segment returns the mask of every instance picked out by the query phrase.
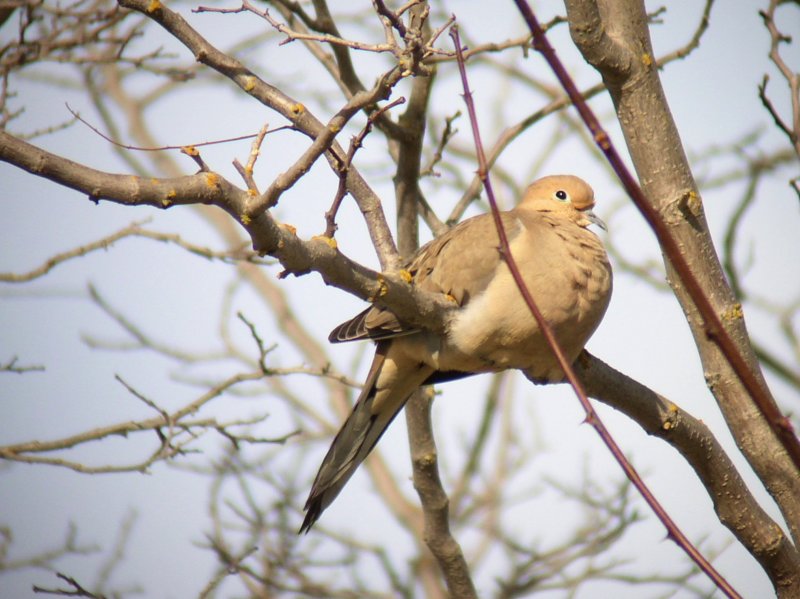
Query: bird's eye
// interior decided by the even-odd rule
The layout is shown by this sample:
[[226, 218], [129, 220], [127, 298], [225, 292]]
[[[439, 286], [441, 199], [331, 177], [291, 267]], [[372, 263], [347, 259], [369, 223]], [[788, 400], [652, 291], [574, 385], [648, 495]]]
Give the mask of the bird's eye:
[[569, 194], [565, 191], [563, 190], [559, 190], [555, 192], [553, 196], [557, 201], [562, 202], [569, 202], [570, 200]]

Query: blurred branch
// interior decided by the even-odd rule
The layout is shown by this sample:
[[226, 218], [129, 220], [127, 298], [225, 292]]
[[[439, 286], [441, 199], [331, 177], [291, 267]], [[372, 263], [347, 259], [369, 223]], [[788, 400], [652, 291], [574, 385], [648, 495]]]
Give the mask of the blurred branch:
[[[229, 451], [214, 464], [209, 474], [212, 478], [208, 504], [211, 530], [206, 536], [208, 545], [220, 562], [220, 567], [204, 589], [217, 588], [234, 573], [252, 596], [301, 596], [350, 599], [387, 596], [375, 590], [376, 581], [383, 573], [391, 582], [392, 595], [408, 599], [414, 597], [409, 588], [415, 583], [403, 580], [385, 546], [363, 543], [349, 534], [339, 534], [319, 526], [314, 543], [299, 542], [292, 519], [296, 514], [298, 488], [289, 474], [297, 471], [298, 459], [290, 459], [286, 464], [274, 454], [263, 455], [249, 462], [241, 452]], [[373, 559], [369, 576], [362, 580], [358, 572], [358, 566], [364, 558]], [[342, 586], [331, 580], [332, 573], [340, 576], [344, 572], [348, 574], [346, 583]], [[260, 486], [270, 490], [266, 503]], [[244, 559], [256, 545], [260, 551]]]
[[[743, 302], [750, 300], [757, 305], [761, 303], [746, 290], [736, 260], [735, 250], [740, 246], [739, 231], [744, 220], [744, 216], [755, 200], [758, 187], [764, 176], [782, 164], [783, 152], [776, 155], [747, 160], [742, 176], [746, 178], [746, 185], [743, 193], [735, 208], [727, 226], [723, 240], [723, 265], [733, 292]], [[800, 373], [794, 365], [787, 364], [772, 351], [753, 339], [753, 348], [760, 362], [787, 383], [800, 390]], [[774, 314], [791, 324], [791, 315], [796, 313], [796, 306], [781, 310], [771, 306], [763, 306], [769, 314]], [[789, 343], [793, 346], [797, 346], [796, 341], [789, 336]], [[781, 312], [790, 314], [788, 319]]]
[[85, 245], [54, 255], [37, 268], [24, 273], [0, 273], [0, 281], [18, 283], [30, 281], [48, 274], [52, 269], [72, 259], [81, 257], [98, 250], [106, 250], [117, 241], [131, 237], [139, 237], [176, 245], [193, 254], [212, 260], [217, 260], [227, 263], [243, 261], [264, 265], [272, 264], [264, 260], [256, 253], [242, 248], [237, 250], [223, 251], [216, 251], [183, 240], [179, 235], [159, 232], [143, 229], [142, 225], [150, 221], [141, 221], [132, 223], [116, 232], [103, 238]]
[[214, 544], [213, 546], [223, 565], [216, 574], [201, 591], [198, 595], [199, 598], [204, 599], [212, 596], [217, 588], [226, 577], [239, 574], [242, 562], [258, 551], [258, 546], [253, 546], [246, 549], [238, 555], [231, 555], [221, 547]]
[[710, 23], [710, 14], [715, 0], [705, 0], [705, 5], [697, 26], [695, 30], [687, 44], [663, 56], [657, 61], [660, 69], [666, 64], [675, 60], [683, 59], [699, 47], [701, 41], [703, 36], [706, 32]]
[[780, 32], [775, 21], [775, 11], [782, 0], [770, 0], [768, 8], [759, 12], [770, 35], [771, 41], [769, 56], [771, 60], [786, 81], [789, 89], [791, 112], [788, 123], [783, 119], [766, 94], [766, 89], [769, 78], [766, 74], [759, 88], [759, 95], [764, 106], [772, 117], [777, 127], [786, 134], [796, 154], [800, 159], [800, 74], [792, 70], [783, 58], [780, 52], [781, 43], [792, 43], [791, 37]]
[[451, 510], [455, 515], [461, 511], [462, 503], [470, 492], [469, 485], [479, 470], [481, 457], [484, 453], [488, 439], [488, 435], [493, 422], [497, 416], [502, 382], [509, 376], [505, 373], [499, 373], [492, 376], [492, 384], [485, 398], [484, 408], [475, 437], [471, 439], [468, 456], [451, 492]]
[[[141, 589], [138, 585], [128, 589], [109, 589], [109, 581], [114, 571], [124, 565], [126, 548], [130, 542], [136, 515], [132, 510], [122, 521], [116, 535], [114, 546], [105, 558], [98, 571], [96, 583], [90, 585], [91, 590], [80, 584], [74, 578], [57, 571], [54, 564], [46, 563], [41, 566], [56, 573], [57, 577], [68, 583], [72, 589], [49, 589], [36, 585], [32, 586], [34, 593], [38, 593], [76, 597], [121, 597], [130, 594], [141, 594]], [[92, 547], [89, 551], [74, 546], [75, 527], [70, 524], [65, 549], [57, 551], [47, 558], [48, 562], [62, 557], [84, 555], [88, 553], [99, 553], [99, 548]], [[0, 564], [0, 571], [4, 570]]]
[[[510, 555], [508, 573], [499, 582], [498, 599], [529, 596], [536, 592], [543, 592], [549, 589], [563, 589], [575, 592], [582, 585], [591, 580], [614, 576], [620, 564], [611, 559], [604, 565], [596, 565], [591, 559], [601, 554], [640, 519], [630, 504], [632, 487], [626, 479], [613, 493], [599, 494], [599, 490], [592, 487], [584, 472], [584, 480], [579, 489], [569, 488], [551, 478], [548, 482], [563, 493], [565, 501], [575, 501], [584, 511], [583, 523], [575, 528], [564, 541], [547, 550], [532, 549], [529, 544], [521, 542], [514, 537], [514, 531], [500, 533]], [[573, 570], [577, 568], [577, 574], [567, 573], [567, 568]], [[643, 579], [652, 582], [652, 577], [647, 576]]]
[[13, 530], [6, 525], [0, 526], [0, 573], [6, 574], [8, 572], [31, 568], [48, 570], [52, 571], [56, 569], [55, 562], [63, 557], [93, 554], [100, 551], [99, 546], [82, 544], [78, 542], [78, 531], [74, 524], [69, 523], [63, 540], [57, 547], [39, 552], [33, 555], [12, 559], [8, 558], [14, 539]]
[[[223, 431], [235, 426], [252, 424], [262, 420], [238, 421], [223, 424], [214, 419], [189, 419], [207, 403], [220, 396], [230, 388], [242, 382], [259, 380], [264, 376], [260, 371], [232, 376], [210, 389], [192, 402], [173, 412], [168, 412], [140, 394], [119, 379], [135, 396], [159, 413], [157, 417], [135, 421], [129, 421], [97, 428], [67, 437], [50, 441], [32, 441], [0, 447], [0, 459], [16, 462], [46, 464], [63, 467], [82, 473], [92, 474], [118, 472], [145, 472], [156, 462], [169, 459], [187, 452], [187, 446], [194, 441], [204, 432], [211, 430]], [[155, 433], [158, 439], [157, 448], [144, 460], [128, 464], [93, 466], [70, 460], [40, 454], [69, 449], [91, 442], [119, 436], [125, 437], [149, 431]], [[255, 441], [270, 443], [285, 443], [287, 436], [271, 439], [259, 439]], [[226, 436], [236, 436], [229, 432]]]
[[73, 577], [57, 572], [55, 576], [67, 583], [69, 588], [63, 589], [53, 589], [41, 587], [37, 585], [33, 585], [32, 589], [34, 593], [38, 593], [50, 595], [77, 597], [84, 597], [92, 599], [107, 599], [106, 595], [94, 593], [86, 589]]
[[20, 374], [28, 372], [41, 372], [45, 371], [45, 367], [42, 365], [18, 365], [19, 356], [14, 356], [4, 363], [0, 363], [0, 372], [8, 372]]
[[[141, 33], [142, 20], [107, 0], [73, 0], [56, 5], [44, 2], [7, 2], [0, 10], [0, 24], [14, 12], [18, 15], [18, 25], [13, 34], [0, 43], [0, 130], [25, 112], [24, 105], [16, 109], [12, 106], [16, 95], [11, 76], [31, 67], [48, 63], [69, 64], [84, 67], [112, 64], [170, 76], [179, 76], [176, 72], [161, 68], [158, 63], [167, 57], [162, 48], [149, 53], [137, 54], [131, 50]], [[69, 121], [60, 125], [33, 132], [23, 136], [29, 138], [68, 126]]]
[[[732, 184], [745, 185], [726, 225], [722, 246], [722, 263], [729, 283], [735, 295], [744, 305], [746, 311], [748, 304], [760, 308], [770, 316], [782, 322], [791, 321], [791, 315], [797, 311], [791, 303], [785, 307], [776, 306], [761, 299], [758, 294], [746, 288], [743, 269], [737, 266], [736, 253], [741, 250], [743, 243], [740, 232], [747, 213], [757, 199], [758, 186], [770, 175], [774, 176], [779, 169], [796, 164], [796, 155], [786, 147], [769, 152], [759, 145], [763, 132], [756, 129], [723, 144], [714, 144], [691, 157], [695, 170], [708, 170], [710, 175], [698, 177], [700, 185], [706, 194], [724, 187], [726, 194], [730, 194]], [[630, 273], [659, 291], [668, 291], [662, 264], [653, 258], [644, 258], [637, 262], [629, 259], [611, 236], [606, 241], [607, 250], [614, 259], [616, 269]], [[750, 339], [758, 359], [763, 365], [793, 387], [800, 389], [800, 374], [793, 365], [779, 358], [773, 350], [754, 339]], [[606, 217], [613, 230], [614, 215], [628, 206], [619, 202]], [[788, 336], [789, 345], [796, 346], [795, 340]], [[730, 166], [730, 158], [736, 159]]]
[[95, 586], [101, 590], [107, 588], [113, 573], [124, 565], [126, 557], [126, 549], [129, 545], [137, 518], [137, 514], [135, 510], [130, 510], [119, 526], [114, 545], [106, 559], [99, 569], [97, 582]]

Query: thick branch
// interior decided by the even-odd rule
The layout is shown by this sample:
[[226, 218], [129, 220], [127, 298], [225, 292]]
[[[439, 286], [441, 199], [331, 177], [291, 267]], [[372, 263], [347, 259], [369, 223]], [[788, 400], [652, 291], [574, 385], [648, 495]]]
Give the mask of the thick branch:
[[624, 413], [635, 421], [649, 434], [659, 437], [677, 449], [692, 467], [710, 495], [719, 519], [759, 562], [768, 574], [779, 593], [796, 588], [800, 582], [800, 556], [790, 541], [757, 502], [726, 453], [708, 427], [670, 401], [609, 366], [585, 351], [574, 366], [589, 395]]
[[405, 410], [411, 448], [414, 486], [419, 496], [425, 514], [424, 531], [425, 541], [436, 559], [447, 585], [449, 596], [467, 599], [478, 596], [470, 575], [470, 570], [459, 544], [450, 532], [450, 503], [439, 476], [438, 465], [438, 455], [431, 425], [431, 416], [432, 394], [428, 388], [415, 393], [407, 403]]
[[[417, 391], [406, 404], [405, 412], [412, 462], [414, 486], [419, 496], [424, 516], [424, 538], [446, 582], [448, 595], [452, 597], [477, 597], [469, 568], [459, 544], [450, 532], [449, 521], [449, 501], [439, 476], [436, 446], [433, 435], [430, 409], [432, 400], [428, 392]], [[409, 257], [418, 249], [418, 201], [420, 196], [419, 185], [426, 115], [435, 71], [428, 76], [415, 77], [407, 109], [397, 122], [403, 131], [398, 138], [398, 160], [394, 180], [397, 203], [398, 245], [402, 256]], [[421, 575], [426, 576], [425, 568], [431, 560], [425, 560], [420, 565]]]
[[222, 177], [213, 173], [202, 173], [169, 179], [157, 179], [105, 173], [50, 153], [16, 138], [4, 131], [0, 131], [0, 159], [25, 170], [32, 174], [84, 193], [94, 202], [105, 199], [126, 205], [144, 205], [160, 208], [166, 208], [176, 205], [201, 204], [224, 204], [227, 198], [236, 198], [240, 201], [246, 201], [245, 194]]
[[318, 272], [326, 283], [349, 292], [365, 300], [385, 302], [406, 322], [440, 332], [444, 330], [446, 313], [453, 308], [447, 301], [432, 294], [418, 292], [399, 277], [388, 274], [379, 274], [347, 258], [328, 240], [317, 238], [305, 241], [296, 236], [292, 227], [281, 225], [266, 211], [251, 220], [244, 214], [250, 198], [247, 192], [238, 188], [217, 174], [210, 172], [181, 177], [158, 179], [105, 173], [52, 154], [0, 131], [0, 159], [37, 175], [86, 194], [93, 201], [104, 199], [120, 204], [131, 206], [143, 205], [164, 208], [176, 205], [211, 204], [221, 207], [244, 226], [251, 238], [255, 250], [262, 254], [268, 254], [278, 259], [287, 272], [300, 275], [312, 271]]
[[[581, 32], [598, 27], [612, 32], [616, 41], [612, 58], [605, 54], [611, 50], [607, 44], [591, 42], [598, 36], [575, 35], [575, 40], [587, 61], [600, 69], [616, 107], [620, 123], [646, 198], [639, 207], [655, 230], [664, 252], [670, 282], [685, 312], [701, 356], [707, 381], [739, 446], [781, 508], [796, 542], [800, 537], [800, 477], [793, 459], [797, 441], [783, 420], [765, 383], [748, 338], [741, 310], [726, 282], [710, 237], [700, 198], [653, 62], [645, 9], [641, 0], [619, 0], [597, 3], [593, 0], [567, 0], [571, 28]], [[630, 65], [629, 71], [607, 68], [608, 63]]]

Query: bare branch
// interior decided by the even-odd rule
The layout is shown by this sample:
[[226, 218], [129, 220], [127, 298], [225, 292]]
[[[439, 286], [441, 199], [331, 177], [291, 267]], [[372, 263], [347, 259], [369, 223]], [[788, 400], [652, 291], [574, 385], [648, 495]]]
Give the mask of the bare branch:
[[269, 131], [269, 127], [266, 123], [256, 136], [252, 143], [250, 153], [246, 165], [242, 166], [238, 159], [233, 160], [233, 164], [246, 183], [248, 190], [254, 194], [259, 194], [258, 187], [253, 176], [256, 161], [260, 155], [261, 147], [265, 137]]
[[[663, 162], [663, 153], [658, 151], [658, 158], [642, 145], [630, 148], [634, 158], [649, 163], [656, 160], [664, 178], [669, 171], [669, 181], [659, 181], [666, 186], [656, 197], [673, 197], [666, 190], [686, 189], [685, 193], [674, 200], [675, 206], [655, 205], [647, 198], [577, 89], [538, 26], [535, 17], [524, 0], [515, 0], [537, 41], [537, 47], [544, 55], [601, 149], [616, 172], [627, 192], [655, 234], [671, 268], [680, 281], [680, 293], [676, 293], [686, 309], [696, 311], [698, 320], [689, 319], [691, 324], [700, 326], [696, 336], [710, 341], [720, 353], [726, 367], [750, 396], [736, 413], [730, 401], [717, 398], [726, 418], [739, 420], [755, 406], [792, 464], [794, 487], [800, 482], [797, 473], [800, 468], [800, 443], [789, 420], [782, 414], [764, 381], [751, 347], [747, 343], [741, 312], [735, 310], [735, 303], [721, 273], [706, 227], [690, 224], [703, 221], [702, 205], [665, 102], [656, 71], [652, 69], [652, 59], [644, 60], [631, 48], [623, 48], [608, 38], [596, 5], [590, 2], [567, 2], [571, 29], [578, 45], [590, 63], [603, 72], [607, 82], [615, 82], [610, 91], [618, 104], [623, 101], [623, 86], [619, 84], [636, 73], [647, 77], [652, 88], [649, 94], [640, 86], [635, 94], [638, 101], [653, 103], [652, 111], [639, 111], [638, 123], [643, 114], [662, 114], [663, 142], [670, 138], [673, 151], [669, 166]], [[679, 245], [676, 228], [668, 226], [665, 216], [670, 210], [679, 212], [685, 224], [683, 232], [694, 237], [693, 243], [704, 247], [689, 254], [685, 241]], [[714, 292], [703, 286], [697, 272], [690, 266], [688, 256], [712, 256], [705, 265], [704, 284], [713, 285]], [[631, 5], [627, 12], [638, 10], [638, 19], [628, 21], [633, 28], [646, 31], [646, 24], [641, 5]], [[625, 96], [626, 108], [631, 111], [631, 119], [619, 118], [625, 125], [633, 126], [634, 98]], [[752, 464], [766, 476], [770, 466], [761, 467], [761, 460], [752, 452], [747, 452]], [[643, 52], [647, 58], [653, 55], [645, 32]], [[702, 342], [697, 342], [704, 360], [712, 359]], [[714, 306], [709, 296], [718, 293], [722, 305]], [[723, 393], [723, 387], [712, 381], [714, 393]], [[745, 429], [757, 425], [747, 416], [748, 424], [742, 423]], [[784, 503], [783, 507], [794, 512], [797, 506]], [[739, 390], [730, 389], [731, 396], [741, 397]], [[787, 482], [769, 477], [782, 487]], [[586, 37], [590, 31], [597, 33], [595, 37]], [[724, 324], [720, 314], [729, 315]]]
[[268, 9], [260, 10], [247, 1], [243, 0], [241, 7], [233, 9], [200, 6], [192, 11], [196, 13], [202, 13], [206, 12], [228, 14], [234, 14], [244, 12], [250, 12], [266, 20], [273, 28], [287, 36], [280, 44], [285, 44], [297, 40], [312, 41], [372, 52], [378, 53], [395, 51], [396, 46], [392, 44], [369, 44], [348, 40], [331, 34], [311, 34], [295, 31], [271, 16]]
[[[458, 464], [454, 469], [432, 443], [428, 398], [408, 405], [414, 479], [421, 500], [407, 496], [407, 483], [390, 470], [378, 451], [364, 464], [389, 530], [400, 528], [414, 546], [399, 562], [394, 546], [358, 539], [347, 521], [299, 541], [293, 533], [310, 450], [333, 432], [335, 418], [350, 410], [349, 389], [361, 386], [353, 377], [364, 357], [357, 351], [347, 370], [332, 367], [329, 352], [308, 329], [307, 315], [280, 276], [320, 272], [325, 283], [391, 308], [402, 320], [436, 332], [446, 329], [450, 304], [419, 294], [396, 275], [403, 254], [413, 251], [420, 218], [438, 235], [480, 196], [481, 178], [473, 176], [474, 151], [457, 136], [436, 72], [458, 58], [434, 44], [455, 19], [434, 2], [382, 0], [330, 12], [327, 0], [272, 0], [268, 12], [250, 0], [233, 9], [200, 8], [197, 12], [239, 13], [219, 20], [254, 20], [259, 32], [220, 51], [167, 4], [151, 0], [119, 0], [137, 15], [105, 0], [68, 0], [66, 4], [22, 4], [0, 0], [0, 22], [15, 40], [0, 43], [0, 130], [25, 110], [24, 84], [64, 85], [89, 97], [116, 152], [140, 178], [87, 170], [0, 132], [0, 159], [75, 189], [93, 201], [107, 199], [127, 207], [189, 205], [224, 242], [219, 248], [150, 229], [141, 221], [90, 243], [59, 252], [27, 272], [0, 273], [0, 282], [37, 281], [63, 264], [133, 236], [167, 243], [204, 258], [233, 266], [216, 316], [220, 345], [200, 350], [107, 301], [92, 287], [91, 300], [121, 329], [112, 338], [83, 337], [92, 348], [156, 354], [177, 382], [199, 388], [183, 403], [194, 403], [225, 382], [212, 378], [233, 365], [245, 377], [222, 392], [251, 408], [267, 394], [269, 410], [283, 423], [275, 435], [261, 434], [266, 411], [215, 418], [179, 409], [144, 391], [136, 379], [119, 379], [145, 417], [80, 434], [10, 445], [30, 450], [0, 456], [10, 471], [13, 461], [49, 464], [86, 472], [139, 471], [158, 462], [209, 479], [207, 548], [219, 562], [197, 585], [209, 595], [283, 596], [355, 598], [475, 596], [471, 580], [494, 580], [496, 597], [525, 597], [535, 592], [590, 593], [592, 581], [657, 585], [704, 597], [711, 592], [689, 560], [643, 572], [639, 562], [618, 557], [630, 539], [625, 533], [640, 520], [628, 481], [606, 488], [587, 470], [579, 488], [529, 475], [536, 467], [542, 436], [517, 429], [521, 400], [512, 377], [496, 377], [470, 428], [456, 428]], [[625, 412], [648, 432], [671, 443], [697, 472], [721, 521], [766, 570], [778, 593], [789, 597], [797, 589], [800, 560], [787, 535], [763, 512], [708, 429], [672, 403], [586, 355], [574, 366], [588, 393]], [[277, 112], [280, 128], [261, 128], [246, 159], [233, 160], [242, 184], [221, 178], [199, 144], [162, 146], [152, 108], [190, 78], [219, 89], [220, 76], [238, 95]], [[499, 34], [471, 40], [465, 54], [509, 90], [544, 98], [544, 103], [500, 132], [485, 159], [510, 197], [520, 188], [517, 157], [501, 155], [521, 133], [555, 112], [555, 134], [538, 139], [527, 165], [536, 174], [576, 138], [591, 150], [592, 139], [567, 109], [571, 103], [560, 88], [526, 68], [532, 35]], [[798, 353], [797, 300], [746, 285], [754, 259], [739, 265], [749, 202], [742, 194], [727, 233], [725, 264], [733, 287], [776, 326], [756, 331], [755, 355], [790, 384], [799, 384], [792, 363], [776, 349], [772, 328]], [[637, 30], [635, 52], [604, 15], [589, 23], [614, 34], [602, 40], [613, 53], [603, 79], [611, 90], [633, 78], [647, 88], [652, 71], [695, 50], [707, 29], [713, 0], [697, 5], [698, 22], [687, 44], [655, 61], [646, 50], [647, 28]], [[293, 205], [295, 185], [312, 166], [318, 174], [322, 156], [339, 183], [326, 223], [326, 237], [299, 238], [295, 226], [277, 221], [278, 214], [308, 215]], [[763, 173], [773, 175], [798, 157], [788, 146], [779, 155], [751, 137], [719, 149], [723, 164], [706, 165], [705, 187], [732, 184], [750, 193], [748, 166], [728, 160], [737, 152], [775, 164]], [[385, 273], [374, 272], [342, 255], [333, 241], [338, 206], [349, 194], [358, 206]], [[556, 543], [538, 537], [542, 530], [509, 519], [507, 509], [537, 507], [538, 495], [553, 492], [584, 512]], [[659, 186], [645, 189], [675, 231], [689, 223], [702, 231], [705, 226], [696, 196]], [[100, 561], [97, 585], [64, 577], [41, 593], [115, 595], [107, 586], [112, 570], [122, 564], [128, 528], [124, 522], [112, 552]], [[765, 478], [793, 530], [799, 520], [783, 507], [800, 497], [780, 446], [765, 442], [783, 487]], [[713, 392], [738, 410], [747, 395], [726, 365], [703, 359]], [[292, 157], [279, 146], [258, 169], [273, 176], [262, 182], [254, 172], [266, 134], [289, 128], [307, 138]], [[79, 459], [92, 440], [105, 444], [126, 434], [138, 450], [115, 464]], [[400, 211], [397, 252], [379, 198], [364, 179], [365, 172], [384, 186], [392, 176]], [[639, 278], [657, 277], [663, 288], [663, 268], [651, 268], [646, 258], [625, 261], [624, 235], [617, 238], [620, 265]], [[788, 136], [792, 119], [781, 111], [775, 75], [761, 99]], [[690, 300], [684, 306], [702, 353], [718, 351]], [[301, 59], [288, 66], [301, 75], [287, 79], [275, 45], [300, 41]], [[436, 214], [456, 189], [467, 190], [446, 221]], [[38, 370], [7, 354], [0, 372]], [[144, 47], [144, 43], [184, 44], [175, 57]], [[700, 261], [714, 252], [689, 240], [686, 254]], [[387, 111], [400, 88], [409, 100], [405, 113]], [[208, 439], [223, 451], [184, 460]], [[256, 320], [238, 310], [254, 297], [263, 304]], [[736, 333], [737, 309], [721, 311], [723, 326]], [[0, 527], [0, 571], [12, 563]], [[635, 5], [632, 0], [602, 1], [603, 11]], [[320, 73], [318, 62], [331, 82], [305, 81], [307, 72]], [[297, 384], [296, 374], [314, 378], [315, 393]], [[188, 154], [202, 172], [183, 178], [193, 167], [172, 149]], [[710, 560], [720, 551], [703, 540], [697, 545]], [[758, 446], [772, 432], [765, 426], [751, 436]], [[600, 83], [581, 91], [587, 99], [607, 89]], [[504, 93], [497, 93], [498, 115], [508, 115]], [[645, 182], [679, 171], [666, 160], [663, 171]], [[23, 567], [56, 569], [52, 559]], [[58, 122], [33, 132], [38, 135], [66, 126]], [[649, 25], [664, 12], [659, 8], [644, 18]], [[667, 269], [678, 294], [683, 284]], [[755, 408], [743, 415], [760, 424]], [[204, 25], [214, 17], [190, 15]], [[150, 86], [142, 75], [161, 77]], [[725, 296], [711, 285], [713, 300]], [[548, 26], [567, 22], [558, 16]]]
[[55, 561], [67, 556], [84, 556], [97, 553], [101, 550], [97, 545], [80, 543], [78, 539], [78, 532], [76, 526], [70, 523], [67, 527], [62, 541], [55, 547], [39, 551], [34, 554], [12, 559], [8, 557], [14, 538], [13, 530], [7, 526], [0, 526], [0, 572], [6, 573], [29, 568], [41, 569], [51, 571], [55, 570]]
[[624, 413], [636, 421], [647, 433], [663, 439], [675, 447], [690, 464], [710, 494], [720, 520], [764, 567], [776, 588], [790, 588], [797, 584], [800, 565], [800, 555], [790, 541], [757, 502], [734, 465], [706, 425], [681, 409], [673, 402], [660, 396], [651, 390], [610, 367], [585, 351], [574, 366], [590, 395]]
[[[265, 82], [237, 60], [217, 49], [201, 36], [178, 14], [159, 3], [154, 11], [149, 0], [121, 0], [121, 5], [140, 12], [153, 19], [190, 50], [198, 60], [225, 76], [254, 98], [276, 111], [291, 122], [295, 127], [315, 141], [306, 153], [305, 159], [312, 160], [330, 147], [334, 154], [340, 157], [345, 154], [333, 139], [343, 123], [353, 115], [359, 103], [352, 101], [333, 119], [335, 133], [313, 116], [303, 104], [288, 96], [277, 88]], [[399, 259], [378, 198], [355, 169], [350, 169], [348, 176], [348, 187], [364, 215], [373, 242], [384, 270], [395, 270], [399, 265]], [[253, 214], [250, 209], [253, 203], [246, 200], [238, 214], [246, 216], [249, 221], [258, 221], [265, 213]], [[273, 199], [271, 195], [282, 188], [278, 186], [272, 191], [268, 190], [261, 198]], [[389, 89], [396, 80], [390, 77], [382, 79]], [[373, 89], [376, 99], [380, 97], [381, 84]], [[332, 156], [328, 159], [336, 166], [343, 161]], [[264, 248], [256, 241], [256, 249], [270, 252], [270, 247]], [[266, 204], [264, 199], [259, 199], [257, 205], [263, 210]], [[295, 175], [290, 171], [287, 178]]]
[[[170, 179], [156, 179], [104, 173], [46, 152], [0, 131], [0, 159], [71, 188], [89, 193], [92, 200], [106, 199], [125, 205], [148, 205], [163, 208], [172, 206], [201, 203], [218, 205], [236, 218], [250, 234], [255, 250], [260, 254], [271, 254], [280, 260], [287, 273], [302, 274], [316, 269], [327, 283], [345, 289], [369, 301], [379, 301], [391, 304], [393, 310], [411, 324], [426, 322], [430, 330], [441, 330], [444, 326], [444, 315], [452, 309], [451, 303], [433, 294], [420, 293], [407, 284], [400, 276], [387, 273], [380, 275], [348, 259], [324, 239], [314, 238], [306, 242], [296, 236], [293, 228], [278, 224], [267, 211], [252, 219], [245, 214], [251, 198], [247, 192], [237, 188], [216, 173], [203, 173]], [[348, 170], [348, 179], [352, 184], [355, 169]], [[349, 184], [351, 191], [356, 195], [360, 194]]]
[[780, 32], [775, 22], [775, 11], [781, 0], [770, 0], [768, 9], [759, 12], [770, 35], [771, 41], [769, 56], [771, 60], [788, 84], [791, 107], [790, 123], [785, 122], [765, 93], [769, 78], [766, 74], [759, 88], [759, 95], [765, 107], [772, 117], [775, 123], [787, 136], [796, 153], [800, 158], [800, 74], [792, 70], [783, 58], [779, 50], [782, 43], [791, 43], [791, 37]]
[[139, 237], [176, 245], [193, 254], [212, 260], [217, 260], [227, 263], [234, 263], [240, 261], [245, 261], [260, 264], [268, 264], [257, 253], [243, 249], [237, 250], [220, 252], [184, 241], [179, 235], [156, 232], [141, 228], [147, 221], [141, 221], [132, 223], [116, 232], [97, 241], [54, 255], [38, 267], [24, 273], [0, 273], [0, 281], [17, 283], [26, 282], [42, 277], [61, 264], [70, 260], [81, 257], [98, 250], [106, 250], [118, 241], [130, 237]]
[[55, 575], [68, 584], [70, 588], [64, 589], [50, 589], [33, 585], [32, 589], [34, 593], [38, 593], [50, 595], [78, 597], [84, 597], [92, 599], [106, 599], [106, 595], [98, 594], [92, 592], [86, 589], [72, 577], [59, 572]]
[[325, 237], [333, 238], [338, 227], [335, 221], [339, 208], [347, 192], [347, 175], [357, 151], [362, 145], [365, 138], [370, 132], [374, 123], [382, 117], [387, 111], [396, 106], [405, 103], [405, 98], [401, 97], [382, 107], [370, 114], [367, 123], [357, 135], [352, 138], [345, 161], [339, 171], [339, 184], [334, 200], [330, 209], [325, 213], [326, 225]]
[[[157, 417], [109, 425], [52, 441], [34, 441], [0, 447], [0, 459], [17, 462], [46, 464], [64, 467], [78, 472], [92, 474], [118, 472], [146, 472], [153, 463], [184, 453], [186, 445], [197, 438], [194, 430], [217, 429], [220, 425], [214, 419], [204, 420], [190, 420], [189, 418], [205, 405], [239, 383], [260, 380], [264, 375], [260, 372], [238, 374], [218, 384], [187, 405], [173, 412], [168, 412], [140, 394], [134, 394], [161, 414]], [[126, 436], [144, 431], [154, 431], [159, 439], [158, 447], [144, 460], [128, 464], [95, 466], [69, 460], [41, 455], [55, 451], [69, 449], [90, 442], [111, 437]], [[161, 433], [166, 427], [168, 434]], [[283, 437], [274, 442], [282, 442]]]
[[432, 400], [430, 388], [418, 392], [409, 400], [405, 408], [407, 418], [412, 459], [414, 487], [420, 498], [425, 517], [425, 541], [436, 559], [447, 586], [448, 596], [468, 599], [478, 596], [470, 574], [470, 570], [459, 544], [450, 532], [449, 515], [449, 501], [439, 478], [437, 452], [431, 424], [430, 411]]
[[4, 363], [0, 363], [0, 372], [8, 372], [20, 374], [28, 372], [41, 372], [45, 371], [45, 367], [42, 365], [18, 365], [19, 356], [14, 356]]

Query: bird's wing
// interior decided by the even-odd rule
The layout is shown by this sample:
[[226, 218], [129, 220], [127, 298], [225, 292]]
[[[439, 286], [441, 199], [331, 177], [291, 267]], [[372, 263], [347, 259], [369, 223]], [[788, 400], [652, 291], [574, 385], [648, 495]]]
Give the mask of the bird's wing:
[[[493, 219], [487, 214], [465, 220], [422, 247], [411, 260], [407, 268], [412, 276], [413, 284], [423, 290], [447, 295], [459, 306], [464, 306], [486, 288], [493, 277], [501, 260], [498, 237]], [[333, 329], [329, 336], [330, 342], [344, 342], [364, 339], [383, 340], [418, 332], [418, 328], [408, 326], [401, 322], [391, 310], [378, 305], [374, 305]], [[510, 240], [520, 233], [521, 227], [519, 221], [513, 211], [501, 214]]]

